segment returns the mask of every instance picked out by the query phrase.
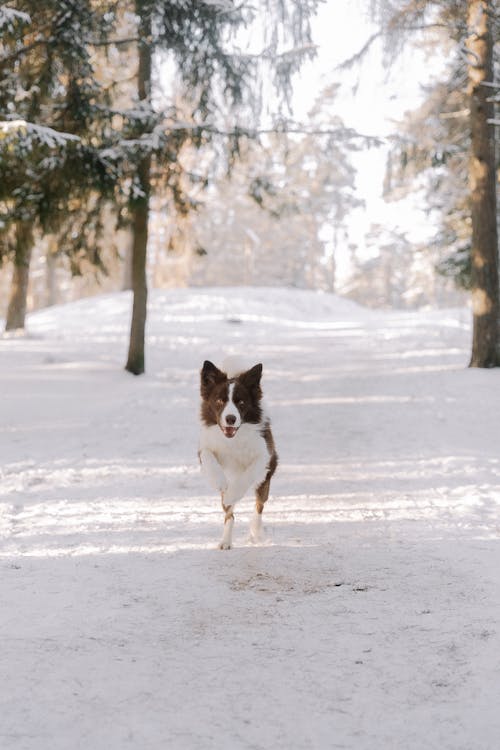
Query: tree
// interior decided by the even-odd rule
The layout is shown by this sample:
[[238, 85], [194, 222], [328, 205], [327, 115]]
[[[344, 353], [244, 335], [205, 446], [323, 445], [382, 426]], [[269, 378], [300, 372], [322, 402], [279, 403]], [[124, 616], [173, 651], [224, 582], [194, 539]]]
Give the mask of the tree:
[[[99, 263], [98, 255], [88, 241], [90, 234], [99, 232], [99, 208], [94, 197], [113, 190], [114, 180], [106, 170], [98, 155], [100, 111], [94, 104], [101, 93], [90, 60], [89, 38], [95, 43], [108, 28], [105, 2], [96, 6], [92, 0], [75, 3], [70, 0], [16, 0], [14, 8], [0, 7], [0, 22], [3, 32], [0, 60], [0, 210], [0, 260], [10, 256], [14, 262], [12, 290], [7, 315], [7, 329], [24, 327], [30, 259], [35, 231], [54, 232], [65, 228], [63, 245], [72, 257], [82, 253]], [[68, 231], [77, 221], [79, 231]]]
[[6, 318], [6, 331], [14, 330], [24, 328], [24, 324], [26, 312], [27, 292], [29, 276], [29, 270], [33, 240], [33, 234], [32, 225], [28, 222], [18, 221], [15, 227], [15, 243], [14, 266], [11, 295], [9, 301]]
[[[152, 165], [165, 168], [169, 176], [176, 176], [167, 167], [178, 159], [172, 144], [179, 148], [188, 138], [195, 147], [210, 138], [220, 113], [227, 119], [227, 107], [258, 110], [259, 104], [256, 82], [258, 69], [264, 59], [273, 63], [276, 71], [275, 83], [286, 95], [289, 91], [290, 77], [304, 58], [313, 53], [310, 46], [299, 46], [309, 38], [308, 18], [315, 9], [316, 0], [310, 1], [305, 9], [299, 0], [290, 0], [284, 3], [265, 2], [270, 24], [267, 30], [271, 41], [262, 55], [244, 54], [229, 46], [227, 38], [252, 20], [254, 11], [251, 3], [244, 2], [237, 6], [227, 0], [188, 1], [180, 4], [174, 0], [135, 0], [135, 11], [138, 18], [138, 100], [143, 106], [142, 132], [135, 140], [132, 150], [139, 144], [140, 156], [131, 204], [134, 235], [132, 266], [133, 304], [130, 342], [126, 369], [136, 375], [144, 372], [144, 342], [147, 305], [146, 263], [148, 234], [148, 221]], [[176, 64], [178, 73], [192, 97], [191, 122], [165, 124], [162, 113], [153, 108], [153, 61], [162, 51], [169, 54]], [[280, 28], [290, 33], [292, 48], [280, 53], [279, 47], [283, 34], [278, 33]], [[233, 151], [238, 152], [239, 139], [237, 135], [232, 140]]]
[[[133, 305], [130, 344], [126, 369], [135, 374], [144, 372], [144, 336], [147, 305], [146, 264], [149, 206], [152, 191], [161, 185], [168, 186], [178, 204], [184, 201], [180, 171], [175, 167], [183, 144], [189, 141], [195, 149], [234, 118], [234, 107], [245, 113], [247, 125], [253, 125], [251, 116], [263, 104], [258, 80], [261, 69], [274, 70], [274, 83], [286, 100], [291, 75], [313, 50], [309, 40], [309, 16], [314, 12], [316, 0], [304, 4], [298, 0], [261, 0], [263, 53], [243, 53], [230, 38], [258, 16], [250, 1], [237, 5], [229, 0], [194, 1], [128, 0], [127, 9], [135, 12], [135, 28], [121, 37], [119, 19], [124, 10], [113, 2], [58, 0], [13, 0], [16, 10], [5, 14], [7, 32], [0, 60], [0, 115], [6, 123], [22, 123], [17, 151], [25, 149], [29, 156], [25, 169], [12, 170], [16, 180], [0, 188], [0, 205], [4, 215], [3, 234], [11, 257], [17, 248], [20, 262], [15, 266], [28, 276], [27, 254], [20, 251], [30, 234], [20, 232], [18, 244], [14, 239], [21, 222], [30, 222], [32, 229], [53, 232], [72, 227], [65, 235], [78, 238], [68, 249], [76, 268], [87, 239], [88, 251], [99, 264], [97, 243], [103, 199], [113, 199], [119, 219], [130, 224], [133, 232]], [[137, 47], [137, 95], [131, 105], [115, 106], [112, 91], [99, 85], [95, 72], [95, 51], [128, 48]], [[161, 55], [168, 55], [190, 95], [191, 109], [188, 117], [180, 120], [173, 104], [161, 102], [155, 92], [155, 64]], [[28, 142], [35, 126], [78, 139], [47, 153]], [[243, 130], [233, 125], [227, 139], [227, 150], [237, 155]], [[77, 200], [71, 188], [79, 184], [81, 194]], [[26, 282], [17, 287], [26, 290]]]
[[[125, 369], [136, 375], [144, 373], [144, 362], [145, 330], [147, 311], [147, 293], [146, 262], [148, 239], [149, 204], [151, 188], [151, 152], [145, 152], [137, 166], [138, 191], [132, 202], [132, 230], [133, 234], [132, 257], [132, 277], [133, 305], [128, 356]], [[151, 7], [143, 0], [136, 0], [136, 13], [139, 19], [139, 27], [137, 88], [138, 100], [151, 108], [152, 86], [152, 53], [151, 36], [152, 30]]]
[[472, 281], [473, 329], [472, 353], [470, 365], [474, 367], [487, 367], [500, 366], [500, 331], [498, 237], [496, 209], [496, 183], [494, 127], [491, 122], [494, 118], [494, 109], [488, 84], [493, 85], [493, 39], [491, 27], [494, 6], [491, 0], [468, 0], [468, 36], [467, 41], [471, 139], [471, 147], [469, 175], [471, 199], [472, 235], [472, 254], [471, 259]]
[[467, 186], [469, 135], [464, 124], [467, 113], [467, 100], [464, 83], [463, 61], [457, 55], [453, 55], [445, 73], [446, 78], [426, 87], [424, 102], [413, 111], [407, 112], [393, 140], [392, 147], [388, 155], [384, 187], [385, 200], [397, 200], [407, 196], [416, 187], [421, 193], [431, 219], [429, 226], [436, 225], [436, 231], [430, 243], [437, 253], [437, 270], [444, 276], [451, 278], [459, 288], [470, 289], [470, 260], [471, 244], [469, 192]]
[[[435, 87], [427, 105], [433, 100], [435, 117], [449, 118], [448, 127], [433, 122], [432, 131], [437, 141], [422, 148], [422, 141], [427, 135], [424, 127], [415, 139], [416, 148], [409, 158], [422, 167], [422, 153], [436, 161], [432, 166], [445, 173], [445, 179], [454, 186], [452, 202], [449, 193], [442, 208], [445, 230], [442, 238], [449, 238], [449, 229], [460, 241], [460, 258], [453, 254], [446, 264], [446, 269], [458, 269], [461, 279], [468, 283], [469, 268], [473, 310], [473, 336], [470, 366], [487, 367], [500, 365], [500, 330], [498, 292], [499, 287], [495, 165], [494, 112], [492, 100], [494, 37], [498, 38], [499, 20], [493, 0], [468, 0], [467, 4], [440, 0], [409, 0], [396, 6], [382, 1], [376, 3], [384, 34], [393, 40], [398, 35], [399, 43], [417, 30], [426, 33], [435, 32], [439, 43], [452, 42], [457, 52], [449, 83], [440, 89], [443, 108], [439, 113], [439, 86]], [[453, 169], [458, 173], [464, 169], [468, 160], [469, 187], [466, 194], [453, 177]], [[459, 132], [459, 142], [446, 138], [445, 143], [454, 145], [442, 147], [441, 135], [450, 136], [452, 129]], [[464, 101], [467, 117], [460, 119], [465, 107], [448, 107], [453, 98]], [[463, 63], [463, 49], [467, 50], [467, 63]], [[470, 230], [467, 229], [467, 216], [470, 222]]]

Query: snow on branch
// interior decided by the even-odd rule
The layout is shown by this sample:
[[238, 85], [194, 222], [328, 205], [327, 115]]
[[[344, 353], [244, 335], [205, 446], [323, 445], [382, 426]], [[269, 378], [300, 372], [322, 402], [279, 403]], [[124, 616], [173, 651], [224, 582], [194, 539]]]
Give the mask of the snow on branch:
[[[255, 140], [264, 135], [287, 135], [292, 134], [306, 136], [332, 136], [339, 141], [348, 141], [352, 143], [362, 141], [367, 147], [379, 147], [386, 139], [376, 136], [363, 134], [352, 128], [344, 127], [308, 127], [294, 122], [286, 121], [273, 126], [261, 128], [250, 128], [237, 125], [226, 128], [218, 127], [212, 123], [197, 123], [179, 120], [172, 121], [167, 118], [155, 125], [152, 130], [134, 138], [122, 138], [114, 145], [103, 149], [99, 154], [102, 159], [115, 162], [133, 155], [139, 156], [144, 154], [161, 153], [164, 149], [169, 135], [177, 133], [193, 137], [200, 137], [204, 135], [235, 139], [244, 138]], [[125, 110], [121, 110], [124, 117], [131, 114]], [[141, 115], [142, 111], [130, 110]]]
[[31, 23], [31, 19], [28, 13], [14, 9], [8, 6], [2, 5], [0, 7], [0, 30], [2, 30], [6, 27], [12, 28], [16, 21], [24, 23]]
[[216, 135], [230, 137], [246, 137], [254, 139], [261, 135], [282, 134], [293, 134], [309, 136], [334, 136], [341, 140], [364, 140], [368, 146], [379, 146], [386, 140], [380, 137], [362, 134], [352, 128], [345, 127], [329, 128], [317, 128], [304, 126], [300, 124], [287, 122], [272, 127], [252, 129], [239, 126], [226, 130], [207, 123], [199, 124], [179, 121], [165, 126], [163, 131], [167, 133], [182, 130], [196, 132], [204, 132]]
[[202, 0], [203, 5], [210, 7], [222, 12], [233, 12], [235, 9], [232, 0]]
[[101, 158], [107, 160], [116, 161], [130, 153], [150, 153], [160, 151], [164, 144], [163, 138], [165, 130], [161, 125], [157, 125], [151, 132], [143, 134], [137, 138], [129, 139], [121, 139], [117, 145], [102, 150], [100, 154]]
[[68, 142], [79, 142], [81, 138], [72, 134], [57, 131], [49, 127], [39, 125], [20, 119], [11, 121], [0, 121], [0, 139], [14, 135], [23, 136], [36, 140], [49, 148], [65, 147]]
[[308, 55], [312, 56], [317, 53], [318, 45], [311, 43], [304, 43], [279, 52], [274, 49], [273, 45], [270, 45], [266, 48], [254, 53], [243, 52], [241, 49], [237, 48], [231, 56], [238, 59], [251, 61], [262, 60], [269, 60], [278, 62]]

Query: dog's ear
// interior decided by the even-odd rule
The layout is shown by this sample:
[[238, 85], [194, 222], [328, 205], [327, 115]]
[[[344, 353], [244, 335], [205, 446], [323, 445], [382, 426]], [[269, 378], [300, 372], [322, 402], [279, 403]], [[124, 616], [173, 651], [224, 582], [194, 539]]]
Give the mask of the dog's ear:
[[241, 374], [239, 378], [241, 381], [247, 388], [252, 389], [259, 387], [262, 374], [263, 366], [262, 364], [257, 364], [247, 371]]
[[211, 362], [207, 360], [203, 364], [201, 372], [201, 388], [210, 389], [217, 383], [222, 382], [227, 379], [227, 375], [221, 371]]

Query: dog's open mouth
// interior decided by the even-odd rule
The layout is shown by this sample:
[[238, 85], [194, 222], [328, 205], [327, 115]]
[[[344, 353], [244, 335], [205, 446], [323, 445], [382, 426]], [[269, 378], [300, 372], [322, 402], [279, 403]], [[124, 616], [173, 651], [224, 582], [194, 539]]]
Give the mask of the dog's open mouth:
[[229, 438], [233, 438], [237, 432], [237, 428], [233, 426], [221, 426], [221, 428], [225, 436]]

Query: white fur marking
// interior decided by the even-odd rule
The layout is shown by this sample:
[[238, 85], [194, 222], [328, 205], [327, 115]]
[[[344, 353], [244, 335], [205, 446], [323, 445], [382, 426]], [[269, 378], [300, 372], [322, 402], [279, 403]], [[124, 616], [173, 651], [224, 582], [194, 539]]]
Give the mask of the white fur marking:
[[261, 515], [255, 509], [250, 524], [250, 538], [253, 543], [258, 543], [263, 541], [262, 513]]
[[231, 383], [229, 386], [228, 401], [221, 414], [221, 421], [222, 425], [230, 424], [226, 422], [226, 416], [232, 415], [236, 417], [236, 421], [229, 426], [234, 426], [235, 429], [239, 428], [242, 422], [241, 420], [241, 416], [233, 400], [235, 384]]
[[262, 426], [246, 423], [242, 423], [236, 435], [231, 439], [227, 439], [217, 425], [202, 427], [200, 437], [200, 456], [202, 468], [210, 483], [216, 489], [221, 491], [221, 483], [226, 480], [227, 489], [224, 493], [224, 501], [226, 505], [232, 505], [244, 496], [249, 489], [254, 489], [264, 481], [268, 468], [270, 457], [265, 441], [260, 432]]

